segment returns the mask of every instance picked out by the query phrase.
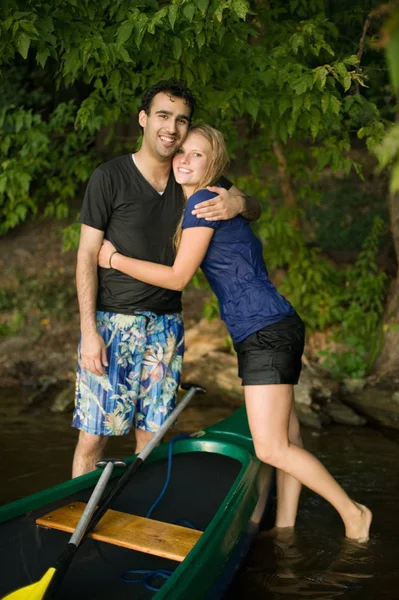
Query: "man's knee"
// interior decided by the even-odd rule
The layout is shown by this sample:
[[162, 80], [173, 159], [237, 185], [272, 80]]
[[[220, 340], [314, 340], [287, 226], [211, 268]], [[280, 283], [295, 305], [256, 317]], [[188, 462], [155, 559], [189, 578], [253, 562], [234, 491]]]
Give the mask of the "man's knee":
[[81, 453], [88, 454], [101, 451], [105, 448], [108, 440], [106, 436], [97, 435], [88, 433], [84, 431], [80, 431], [77, 446], [77, 448]]

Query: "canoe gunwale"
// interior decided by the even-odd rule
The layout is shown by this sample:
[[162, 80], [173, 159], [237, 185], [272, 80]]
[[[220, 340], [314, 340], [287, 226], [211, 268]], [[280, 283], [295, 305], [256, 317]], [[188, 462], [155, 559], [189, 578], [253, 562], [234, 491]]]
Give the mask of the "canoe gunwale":
[[[53, 486], [0, 507], [0, 524], [18, 517], [66, 497], [84, 490], [90, 487], [95, 486], [101, 475], [101, 471], [97, 470]], [[219, 439], [215, 436], [206, 435], [201, 438], [191, 438], [178, 441], [174, 444], [174, 454], [197, 452], [211, 452], [237, 459], [243, 465], [238, 478], [243, 468], [247, 465], [251, 455], [241, 447]], [[154, 449], [145, 462], [150, 463], [167, 458], [168, 448], [168, 442]], [[115, 468], [111, 481], [123, 474], [123, 469]], [[133, 455], [125, 460], [127, 465], [131, 464], [137, 456]]]
[[[218, 563], [221, 567], [227, 562], [239, 539], [244, 536], [251, 522], [251, 518], [258, 505], [258, 501], [261, 494], [258, 486], [262, 476], [261, 471], [262, 465], [259, 460], [248, 453], [250, 460], [246, 467], [242, 468], [232, 488], [200, 538], [183, 562], [178, 565], [170, 579], [165, 583], [157, 594], [157, 600], [171, 600], [188, 597], [199, 600], [203, 598], [202, 591], [196, 596], [192, 586], [192, 581], [201, 578], [201, 573], [206, 572], [208, 578]], [[272, 468], [266, 484], [270, 488]], [[216, 580], [220, 572], [215, 571], [213, 580]]]
[[[176, 568], [170, 578], [156, 594], [157, 600], [175, 600], [189, 597], [193, 600], [203, 600], [217, 580], [240, 540], [248, 533], [248, 529], [252, 524], [251, 520], [256, 511], [262, 510], [263, 495], [265, 504], [269, 492], [272, 478], [272, 469], [267, 466], [265, 475], [265, 466], [255, 457], [253, 446], [246, 423], [244, 408], [237, 410], [235, 415], [206, 430], [202, 437], [182, 439], [176, 442], [173, 449], [173, 454], [208, 453], [223, 455], [238, 461], [241, 465], [238, 473], [224, 499], [198, 541], [183, 561]], [[4, 506], [0, 508], [0, 523], [9, 521], [94, 486], [101, 475], [101, 471], [94, 471], [75, 479], [67, 481]], [[153, 450], [146, 463], [167, 459], [169, 443], [165, 443]], [[115, 469], [114, 478], [122, 474], [122, 469]], [[129, 465], [136, 456], [131, 456], [124, 461]], [[234, 426], [239, 423], [239, 427]]]

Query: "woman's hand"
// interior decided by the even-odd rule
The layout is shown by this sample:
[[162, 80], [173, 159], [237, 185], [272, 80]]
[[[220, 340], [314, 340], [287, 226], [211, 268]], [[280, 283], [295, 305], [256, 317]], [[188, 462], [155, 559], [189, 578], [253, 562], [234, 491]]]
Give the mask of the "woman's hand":
[[99, 252], [98, 257], [98, 265], [103, 268], [111, 268], [110, 259], [113, 253], [116, 252], [116, 249], [110, 241], [104, 240]]

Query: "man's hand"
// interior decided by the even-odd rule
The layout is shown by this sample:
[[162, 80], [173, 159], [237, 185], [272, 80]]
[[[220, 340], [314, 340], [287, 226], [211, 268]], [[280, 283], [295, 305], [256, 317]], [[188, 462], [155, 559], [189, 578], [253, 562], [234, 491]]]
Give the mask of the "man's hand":
[[116, 250], [112, 243], [106, 240], [104, 240], [99, 252], [98, 257], [98, 265], [103, 268], [107, 268], [107, 269], [111, 268], [110, 263], [110, 259], [112, 255]]
[[97, 375], [101, 376], [105, 374], [104, 366], [108, 366], [105, 343], [101, 335], [97, 333], [82, 335], [81, 344], [81, 363], [83, 368]]
[[192, 214], [200, 218], [211, 221], [227, 220], [232, 218], [245, 211], [245, 200], [244, 196], [228, 190], [224, 188], [210, 186], [205, 189], [218, 194], [215, 198], [202, 202], [195, 206]]

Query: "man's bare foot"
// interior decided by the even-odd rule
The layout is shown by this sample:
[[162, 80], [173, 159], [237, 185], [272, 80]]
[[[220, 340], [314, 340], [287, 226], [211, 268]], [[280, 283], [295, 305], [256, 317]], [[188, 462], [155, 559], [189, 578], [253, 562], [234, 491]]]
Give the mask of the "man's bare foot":
[[367, 507], [356, 502], [353, 503], [357, 509], [350, 520], [346, 524], [346, 537], [350, 540], [354, 540], [360, 543], [366, 543], [369, 539], [369, 531], [372, 520], [372, 512]]

